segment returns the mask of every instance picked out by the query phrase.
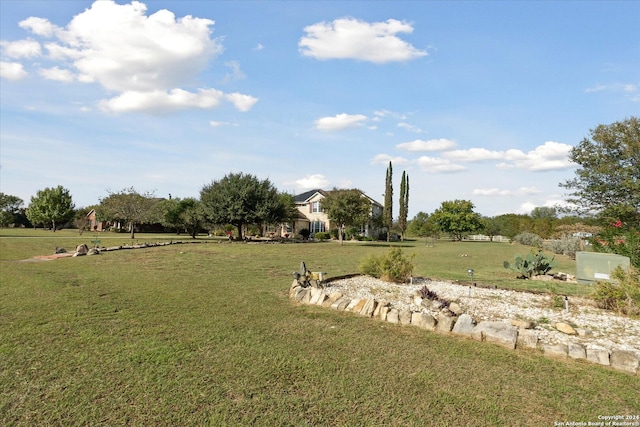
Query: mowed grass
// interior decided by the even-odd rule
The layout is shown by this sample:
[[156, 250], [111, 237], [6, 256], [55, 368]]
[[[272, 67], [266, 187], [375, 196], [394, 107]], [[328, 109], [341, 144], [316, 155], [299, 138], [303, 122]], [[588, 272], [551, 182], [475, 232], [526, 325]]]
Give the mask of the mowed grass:
[[[67, 258], [42, 262], [25, 262], [19, 260], [51, 252], [56, 245], [70, 248], [94, 236], [61, 233], [13, 237], [5, 229], [0, 237], [0, 425], [339, 425], [549, 425], [562, 421], [597, 421], [598, 415], [638, 413], [639, 378], [589, 363], [546, 358], [534, 352], [505, 350], [501, 347], [386, 323], [318, 307], [298, 305], [287, 299], [292, 273], [303, 259], [309, 268], [328, 272], [332, 276], [356, 272], [359, 260], [370, 253], [385, 253], [387, 244], [253, 244], [206, 243], [112, 252], [93, 257]], [[510, 284], [512, 273], [502, 276], [502, 261], [526, 249], [498, 243], [438, 243], [432, 249], [417, 241], [400, 244], [408, 254], [416, 253], [417, 275], [467, 280], [466, 268], [475, 268], [478, 282]], [[140, 241], [154, 241], [175, 236], [140, 236]], [[561, 260], [570, 269], [571, 260]]]

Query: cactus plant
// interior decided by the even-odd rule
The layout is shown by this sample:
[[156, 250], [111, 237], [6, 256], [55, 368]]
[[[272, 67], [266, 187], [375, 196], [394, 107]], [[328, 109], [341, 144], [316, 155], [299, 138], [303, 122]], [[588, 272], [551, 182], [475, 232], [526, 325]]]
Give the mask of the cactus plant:
[[533, 276], [544, 275], [548, 273], [552, 268], [557, 266], [557, 263], [554, 259], [554, 257], [548, 258], [540, 249], [537, 253], [531, 252], [523, 258], [520, 254], [516, 254], [513, 265], [511, 265], [508, 261], [504, 261], [503, 265], [505, 269], [510, 269], [519, 273], [518, 278], [529, 279]]

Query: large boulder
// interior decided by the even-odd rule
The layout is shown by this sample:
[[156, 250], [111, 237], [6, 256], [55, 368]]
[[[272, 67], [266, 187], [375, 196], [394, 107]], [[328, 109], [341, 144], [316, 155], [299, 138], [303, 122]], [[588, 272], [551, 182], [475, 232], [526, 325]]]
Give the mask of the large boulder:
[[461, 314], [458, 318], [453, 327], [452, 333], [459, 335], [465, 335], [470, 336], [475, 325], [476, 324], [473, 318], [468, 314]]
[[75, 252], [75, 255], [79, 256], [86, 255], [88, 251], [88, 246], [85, 244], [80, 244], [82, 245], [78, 245]]
[[620, 370], [626, 371], [634, 374], [638, 372], [640, 361], [640, 357], [636, 353], [632, 351], [620, 350], [612, 350], [610, 358], [610, 363], [613, 368]]
[[437, 322], [435, 318], [431, 314], [423, 312], [413, 312], [411, 318], [411, 324], [420, 328], [429, 330], [434, 331], [436, 327]]
[[440, 312], [438, 316], [438, 321], [436, 327], [436, 332], [445, 333], [449, 334], [452, 330], [456, 322], [456, 318], [452, 316], [447, 315], [442, 312]]
[[515, 349], [518, 335], [518, 328], [509, 324], [509, 323], [498, 321], [482, 321], [474, 327], [471, 334], [473, 338], [477, 340], [496, 343], [510, 349]]

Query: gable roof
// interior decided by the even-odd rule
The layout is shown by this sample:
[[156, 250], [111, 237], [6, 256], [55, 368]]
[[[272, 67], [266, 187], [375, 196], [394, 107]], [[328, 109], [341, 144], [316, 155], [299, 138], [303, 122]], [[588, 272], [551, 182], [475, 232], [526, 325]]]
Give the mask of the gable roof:
[[[297, 204], [301, 204], [306, 202], [318, 193], [324, 196], [332, 192], [331, 191], [327, 191], [320, 189], [314, 189], [300, 194], [295, 196], [294, 195], [294, 199]], [[365, 193], [359, 190], [363, 196], [364, 196], [373, 204], [378, 206], [383, 207], [383, 205], [376, 201]]]
[[303, 203], [307, 201], [311, 198], [317, 193], [323, 194], [323, 195], [327, 193], [323, 190], [319, 189], [314, 189], [300, 194], [293, 197], [296, 203]]

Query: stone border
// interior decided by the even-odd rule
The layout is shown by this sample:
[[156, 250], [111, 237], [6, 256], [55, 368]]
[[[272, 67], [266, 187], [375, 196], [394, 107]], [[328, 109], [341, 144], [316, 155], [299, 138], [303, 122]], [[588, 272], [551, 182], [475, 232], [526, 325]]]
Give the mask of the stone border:
[[49, 255], [43, 255], [35, 256], [28, 260], [50, 260], [62, 258], [73, 257], [88, 255], [88, 256], [101, 254], [103, 252], [110, 252], [119, 250], [142, 249], [147, 248], [167, 246], [179, 244], [201, 244], [212, 243], [208, 241], [172, 241], [166, 242], [147, 243], [131, 245], [123, 245], [108, 247], [100, 247], [90, 248], [85, 244], [77, 245], [75, 252], [66, 252], [63, 247], [60, 249], [56, 248], [56, 253]]
[[483, 342], [491, 342], [509, 349], [524, 348], [538, 350], [547, 356], [585, 360], [589, 362], [612, 367], [617, 370], [640, 376], [640, 357], [636, 352], [616, 349], [610, 352], [603, 348], [589, 348], [577, 343], [563, 343], [553, 344], [541, 342], [536, 331], [530, 328], [529, 322], [482, 321], [478, 323], [468, 314], [452, 315], [441, 312], [435, 317], [424, 311], [414, 311], [392, 308], [388, 302], [382, 302], [372, 298], [360, 299], [352, 299], [339, 292], [326, 293], [322, 286], [305, 286], [295, 277], [289, 291], [289, 298], [300, 303], [325, 307], [340, 311], [352, 312], [365, 317], [402, 325], [411, 325], [437, 333], [467, 337]]

